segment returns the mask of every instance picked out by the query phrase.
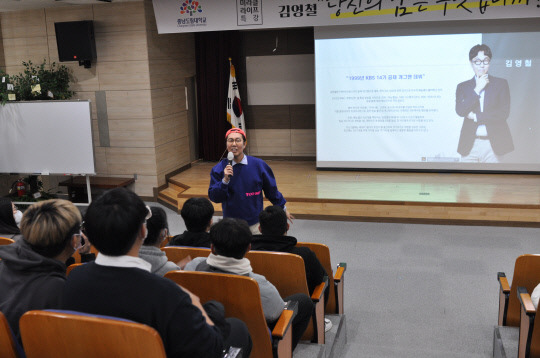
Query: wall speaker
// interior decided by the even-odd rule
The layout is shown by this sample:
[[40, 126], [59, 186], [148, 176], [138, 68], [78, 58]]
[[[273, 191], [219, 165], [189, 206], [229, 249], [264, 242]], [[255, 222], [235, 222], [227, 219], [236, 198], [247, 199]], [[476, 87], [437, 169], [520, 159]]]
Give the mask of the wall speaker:
[[95, 60], [97, 57], [94, 32], [93, 21], [74, 21], [72, 22], [55, 22], [55, 28], [59, 59], [60, 62], [77, 61], [86, 68], [90, 68], [92, 60]]

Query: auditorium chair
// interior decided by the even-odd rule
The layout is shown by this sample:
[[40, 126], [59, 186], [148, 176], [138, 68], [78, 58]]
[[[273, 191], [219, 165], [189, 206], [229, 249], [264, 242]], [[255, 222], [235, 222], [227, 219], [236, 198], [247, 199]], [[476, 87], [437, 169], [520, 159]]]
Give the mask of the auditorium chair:
[[173, 236], [168, 235], [162, 242], [160, 245], [160, 248], [166, 247]]
[[530, 295], [524, 287], [518, 287], [516, 297], [520, 303], [520, 322], [519, 327], [500, 327], [496, 332], [494, 343], [499, 339], [501, 343], [500, 345], [494, 345], [494, 349], [493, 356], [497, 358], [503, 357], [522, 358], [540, 358], [540, 325], [535, 325], [535, 318], [540, 312], [534, 308]]
[[540, 325], [535, 325], [535, 318], [538, 314], [538, 310], [535, 309], [531, 299], [530, 295], [524, 287], [518, 287], [517, 293], [520, 303], [520, 318], [518, 352], [518, 358], [540, 358]]
[[[277, 288], [281, 296], [284, 298], [297, 293], [303, 293], [310, 297], [307, 284], [305, 267], [303, 259], [298, 255], [280, 252], [258, 251], [250, 251], [244, 256], [250, 260], [253, 272], [262, 275]], [[312, 301], [315, 307], [314, 313], [310, 322], [302, 338], [304, 340], [310, 340], [315, 343], [321, 344], [325, 344], [324, 301], [324, 291], [328, 282], [325, 276], [325, 281], [318, 285], [311, 296]]]
[[203, 272], [172, 271], [167, 273], [165, 277], [177, 283], [199, 297], [202, 304], [212, 299], [220, 302], [224, 305], [226, 317], [235, 317], [241, 320], [247, 325], [253, 344], [252, 351], [250, 357], [255, 358], [266, 358], [277, 357], [281, 358], [292, 357], [292, 334], [291, 323], [296, 313], [297, 307], [291, 307], [284, 309], [274, 328], [270, 333], [263, 313], [258, 283], [253, 279], [245, 276]]
[[[527, 345], [527, 337], [521, 335], [523, 325], [533, 321], [535, 313], [534, 307], [530, 301], [530, 296], [526, 292], [532, 292], [536, 286], [540, 283], [540, 255], [525, 254], [518, 257], [515, 262], [512, 286], [509, 285], [506, 275], [502, 272], [498, 272], [497, 276], [499, 283], [499, 302], [498, 325], [494, 329], [493, 352], [493, 356], [498, 358], [503, 357], [514, 357], [518, 356], [518, 350], [524, 354], [519, 357], [530, 356], [525, 354]], [[528, 344], [534, 353], [535, 349], [534, 342]], [[533, 334], [533, 330], [529, 330], [529, 334]], [[536, 357], [540, 357], [540, 355], [532, 355]], [[525, 342], [521, 344], [523, 338]]]
[[43, 311], [35, 310], [25, 313], [20, 320], [20, 329], [24, 348], [27, 358], [118, 358], [122, 357], [139, 358], [166, 358], [166, 353], [160, 335], [155, 329], [146, 325], [115, 317], [100, 316], [71, 311]]
[[518, 327], [520, 322], [520, 304], [517, 293], [517, 287], [524, 287], [527, 291], [532, 293], [534, 289], [540, 282], [540, 255], [525, 254], [518, 257], [515, 262], [511, 288], [505, 275], [502, 271], [497, 274], [497, 278], [500, 286], [499, 293], [499, 305], [498, 326], [509, 326]]
[[75, 263], [70, 265], [69, 265], [66, 270], [66, 276], [68, 276], [73, 269], [79, 266], [83, 265], [83, 263]]
[[14, 243], [15, 241], [9, 238], [1, 237], [0, 238], [0, 245], [8, 245]]
[[338, 263], [335, 275], [332, 267], [329, 249], [327, 245], [316, 243], [298, 242], [296, 246], [309, 248], [313, 251], [328, 274], [330, 290], [328, 300], [325, 310], [325, 314], [344, 314], [344, 274], [348, 265], [344, 262]]
[[5, 358], [25, 358], [24, 352], [19, 344], [16, 339], [14, 335], [4, 314], [0, 311], [0, 357]]
[[186, 246], [167, 246], [160, 249], [165, 252], [167, 257], [169, 261], [171, 261], [175, 263], [179, 262], [189, 256], [193, 259], [193, 258], [198, 257], [208, 257], [211, 251], [209, 248], [192, 247]]

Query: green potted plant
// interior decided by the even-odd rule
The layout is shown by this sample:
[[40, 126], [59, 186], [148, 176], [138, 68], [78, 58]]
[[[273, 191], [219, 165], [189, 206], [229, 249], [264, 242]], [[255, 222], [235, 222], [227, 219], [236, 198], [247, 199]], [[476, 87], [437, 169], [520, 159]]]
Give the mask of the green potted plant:
[[[6, 84], [6, 94], [2, 93], [2, 104], [5, 104], [4, 97], [8, 100], [26, 101], [35, 100], [66, 100], [72, 98], [75, 93], [68, 88], [72, 77], [68, 67], [64, 65], [59, 65], [54, 62], [48, 65], [45, 59], [40, 65], [34, 65], [31, 61], [23, 62], [24, 70], [22, 73], [8, 77], [13, 87], [13, 92], [16, 98], [9, 98]], [[0, 87], [4, 90], [4, 85]]]

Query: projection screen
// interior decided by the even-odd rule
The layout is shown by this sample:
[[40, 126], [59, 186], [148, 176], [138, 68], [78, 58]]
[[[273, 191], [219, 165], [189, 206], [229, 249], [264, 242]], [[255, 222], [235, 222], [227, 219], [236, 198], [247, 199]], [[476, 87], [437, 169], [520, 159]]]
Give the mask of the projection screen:
[[[479, 26], [456, 30], [457, 26], [442, 28], [435, 24], [424, 24], [420, 27], [387, 29], [381, 27], [323, 27], [315, 29], [316, 127], [318, 168], [335, 168], [485, 171], [540, 172], [540, 33], [540, 29], [508, 32], [493, 32], [493, 26], [486, 32]], [[472, 63], [468, 54], [476, 44], [486, 44], [488, 48], [474, 54]], [[485, 59], [490, 49], [492, 58]], [[515, 31], [518, 25], [509, 28]], [[498, 26], [499, 31], [505, 26]]]

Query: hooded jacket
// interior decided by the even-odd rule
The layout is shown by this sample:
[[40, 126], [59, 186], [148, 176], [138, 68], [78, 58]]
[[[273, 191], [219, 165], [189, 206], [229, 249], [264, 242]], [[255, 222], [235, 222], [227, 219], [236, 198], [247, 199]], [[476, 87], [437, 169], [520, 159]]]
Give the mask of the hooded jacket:
[[208, 247], [209, 249], [211, 243], [209, 233], [204, 231], [202, 232], [191, 232], [186, 230], [182, 234], [174, 236], [169, 242], [167, 246], [180, 246], [203, 247]]
[[323, 278], [327, 275], [323, 267], [312, 250], [306, 247], [296, 247], [297, 239], [291, 236], [267, 235], [254, 235], [251, 244], [251, 250], [284, 252], [294, 254], [301, 256], [304, 261], [307, 282], [309, 293], [312, 294], [316, 286], [323, 282]]
[[167, 272], [175, 270], [181, 270], [181, 268], [173, 262], [169, 261], [165, 253], [158, 248], [153, 246], [146, 246], [142, 245], [139, 251], [139, 257], [148, 262], [152, 265], [151, 270], [152, 273], [160, 276], [164, 276]]
[[24, 239], [9, 245], [0, 246], [0, 309], [6, 317], [15, 335], [20, 338], [18, 322], [20, 318], [26, 311], [35, 310], [60, 308], [62, 291], [66, 280], [66, 268], [65, 264], [57, 260], [40, 255], [31, 249]]

